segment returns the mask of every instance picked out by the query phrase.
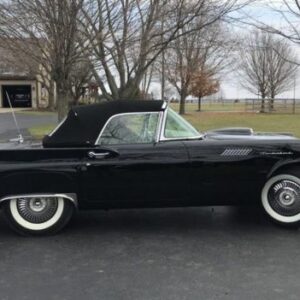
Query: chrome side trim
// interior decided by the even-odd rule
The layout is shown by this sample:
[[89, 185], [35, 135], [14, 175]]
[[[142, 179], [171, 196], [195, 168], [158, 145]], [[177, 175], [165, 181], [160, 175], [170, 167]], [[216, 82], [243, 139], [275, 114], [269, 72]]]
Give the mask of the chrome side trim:
[[205, 135], [200, 135], [198, 136], [192, 137], [188, 137], [172, 138], [164, 138], [164, 137], [160, 139], [161, 142], [170, 141], [178, 141], [193, 140], [198, 140], [203, 138], [204, 136]]
[[[154, 114], [158, 114], [159, 118], [159, 121], [157, 122], [160, 122], [161, 115], [159, 114], [162, 112], [158, 111], [154, 111], [150, 112], [133, 112], [116, 114], [112, 116], [108, 119], [103, 127], [100, 132], [96, 140], [94, 145], [97, 146], [102, 135], [107, 126], [111, 120], [117, 117], [127, 115], [137, 115]], [[156, 131], [158, 129], [157, 127]], [[155, 135], [157, 135], [156, 133]]]
[[286, 152], [278, 151], [280, 152], [261, 152], [258, 154], [265, 155], [274, 155], [272, 156], [277, 155], [293, 155], [294, 153], [290, 151]]
[[73, 203], [74, 203], [75, 207], [78, 208], [78, 202], [77, 195], [74, 193], [69, 193], [63, 194], [65, 193], [49, 194], [51, 193], [47, 194], [27, 194], [13, 195], [7, 196], [0, 198], [0, 204], [4, 202], [5, 201], [7, 201], [15, 199], [23, 198], [24, 199], [37, 197], [35, 198], [41, 198], [45, 197], [50, 198], [63, 198], [69, 200]]

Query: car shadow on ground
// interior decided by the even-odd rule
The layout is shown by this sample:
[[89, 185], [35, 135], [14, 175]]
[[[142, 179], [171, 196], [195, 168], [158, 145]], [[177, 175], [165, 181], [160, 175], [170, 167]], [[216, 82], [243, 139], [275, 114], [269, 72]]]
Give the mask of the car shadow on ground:
[[[249, 207], [212, 207], [190, 208], [131, 209], [102, 211], [90, 211], [76, 212], [67, 228], [63, 230], [61, 234], [67, 234], [67, 235], [85, 232], [87, 234], [106, 234], [114, 232], [126, 233], [153, 233], [158, 232], [162, 233], [187, 232], [191, 233], [204, 230], [207, 231], [216, 232], [232, 230], [245, 231], [257, 231], [257, 235], [267, 230], [287, 230], [287, 228], [280, 227], [269, 220], [267, 216], [263, 213], [260, 207], [251, 206]], [[4, 220], [4, 216], [1, 216], [0, 223], [0, 235], [12, 235], [11, 230]]]
[[156, 209], [115, 210], [107, 211], [88, 211], [75, 214], [66, 231], [69, 234], [83, 231], [87, 233], [102, 234], [106, 234], [115, 232], [124, 233], [148, 234], [163, 233], [168, 234], [189, 232], [189, 235], [200, 231], [213, 232], [239, 231], [240, 232], [254, 231], [259, 234], [265, 231], [287, 230], [287, 228], [280, 227], [269, 220], [267, 216], [263, 213], [260, 207], [203, 207], [201, 208], [178, 208]]

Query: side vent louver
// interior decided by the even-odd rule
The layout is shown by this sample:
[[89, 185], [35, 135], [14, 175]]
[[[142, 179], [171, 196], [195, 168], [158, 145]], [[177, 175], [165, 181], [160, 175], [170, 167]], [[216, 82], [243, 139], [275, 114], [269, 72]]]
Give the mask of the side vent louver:
[[227, 148], [229, 149], [225, 149], [224, 152], [220, 155], [223, 156], [246, 156], [250, 154], [252, 150], [253, 149], [245, 148]]

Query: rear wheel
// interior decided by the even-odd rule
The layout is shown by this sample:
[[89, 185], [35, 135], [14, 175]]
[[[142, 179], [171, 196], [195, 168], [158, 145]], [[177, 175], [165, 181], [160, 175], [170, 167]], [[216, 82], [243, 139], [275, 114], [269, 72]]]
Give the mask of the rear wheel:
[[73, 205], [70, 201], [63, 198], [45, 197], [34, 197], [30, 198], [24, 198], [12, 199], [4, 203], [4, 212], [10, 226], [17, 232], [24, 235], [43, 235], [56, 233], [60, 230], [67, 224], [71, 217], [73, 212]]
[[272, 219], [278, 223], [285, 225], [300, 225], [300, 178], [294, 175], [284, 174], [275, 176], [268, 180], [263, 189], [262, 194], [262, 204], [266, 212]]

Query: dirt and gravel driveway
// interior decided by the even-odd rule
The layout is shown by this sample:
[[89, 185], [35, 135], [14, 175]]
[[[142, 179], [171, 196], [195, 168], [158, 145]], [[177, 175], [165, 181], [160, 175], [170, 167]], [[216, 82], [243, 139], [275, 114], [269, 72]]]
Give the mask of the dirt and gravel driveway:
[[[57, 115], [50, 113], [32, 113], [25, 111], [27, 112], [17, 112], [16, 115], [22, 133], [25, 137], [30, 135], [27, 129], [34, 126], [46, 124], [57, 124]], [[15, 138], [18, 134], [13, 118], [12, 113], [2, 110], [0, 113], [0, 142], [8, 139]]]

